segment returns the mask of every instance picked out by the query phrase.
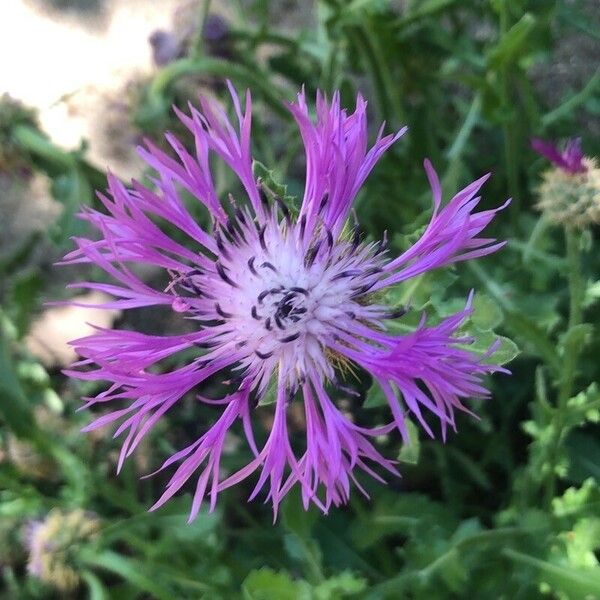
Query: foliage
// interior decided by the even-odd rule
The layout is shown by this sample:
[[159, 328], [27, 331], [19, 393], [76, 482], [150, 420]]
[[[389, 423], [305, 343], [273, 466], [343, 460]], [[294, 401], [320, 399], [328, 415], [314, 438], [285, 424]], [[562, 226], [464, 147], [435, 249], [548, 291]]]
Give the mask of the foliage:
[[[387, 455], [397, 456], [404, 477], [385, 486], [365, 480], [369, 501], [355, 491], [351, 506], [325, 516], [303, 510], [299, 497], [288, 496], [277, 524], [261, 504], [245, 504], [251, 489], [233, 488], [223, 494], [218, 509], [186, 524], [188, 497], [177, 498], [155, 513], [146, 513], [164, 478], [139, 479], [177, 446], [196, 437], [198, 423], [212, 415], [189, 403], [151, 435], [147, 467], [130, 461], [116, 478], [112, 438], [80, 435], [87, 417], [75, 410], [94, 385], [76, 385], [55, 369], [43, 367], [23, 343], [31, 322], [44, 301], [67, 296], [52, 272], [38, 268], [35, 247], [47, 243], [57, 260], [83, 225], [73, 216], [79, 205], [94, 203], [93, 189], [104, 186], [104, 176], [85, 161], [85, 146], [74, 152], [61, 151], [40, 131], [32, 114], [11, 104], [0, 111], [0, 130], [5, 154], [0, 153], [0, 178], [16, 178], [14, 165], [47, 174], [64, 212], [45, 234], [27, 239], [0, 260], [0, 587], [10, 598], [51, 598], [52, 586], [27, 572], [27, 526], [57, 508], [65, 513], [82, 509], [101, 523], [96, 535], [82, 541], [68, 559], [79, 576], [81, 598], [240, 598], [248, 600], [372, 598], [600, 598], [600, 441], [599, 343], [594, 327], [599, 315], [600, 264], [594, 231], [577, 232], [550, 224], [533, 209], [542, 163], [529, 149], [529, 136], [556, 138], [577, 133], [582, 119], [597, 120], [600, 102], [598, 73], [551, 106], [540, 90], [535, 73], [549, 73], [562, 35], [598, 36], [587, 20], [584, 2], [524, 0], [410, 0], [318, 0], [309, 12], [310, 22], [291, 31], [277, 23], [277, 1], [239, 2], [224, 55], [211, 55], [201, 41], [191, 45], [188, 54], [156, 71], [130, 118], [148, 136], [176, 126], [170, 106], [185, 103], [198, 85], [212, 85], [219, 94], [225, 77], [241, 88], [250, 87], [257, 102], [256, 169], [272, 192], [296, 197], [302, 190], [297, 134], [282, 104], [303, 84], [308, 91], [341, 89], [343, 103], [350, 104], [359, 89], [368, 100], [374, 117], [387, 120], [388, 128], [409, 124], [410, 134], [385, 157], [359, 198], [358, 214], [366, 235], [380, 236], [386, 228], [394, 250], [403, 250], [425, 224], [431, 202], [421, 164], [426, 156], [441, 170], [446, 193], [488, 170], [495, 172], [484, 198], [490, 207], [512, 195], [509, 217], [496, 223], [497, 237], [510, 240], [506, 248], [483, 262], [417, 278], [390, 291], [392, 304], [412, 308], [394, 327], [410, 331], [423, 310], [435, 321], [463, 306], [470, 289], [476, 289], [475, 311], [464, 333], [477, 332], [482, 359], [496, 337], [502, 338], [493, 360], [507, 364], [513, 375], [493, 377], [491, 399], [473, 406], [480, 419], [462, 418], [445, 444], [409, 427], [410, 445], [402, 447], [397, 435], [383, 441]], [[351, 405], [365, 421], [375, 424], [385, 420], [385, 400], [369, 380], [361, 380], [363, 395]], [[586, 154], [598, 155], [600, 144], [583, 132]], [[231, 470], [241, 461], [234, 447], [222, 466]], [[219, 172], [218, 185], [223, 193], [232, 185], [227, 172]]]

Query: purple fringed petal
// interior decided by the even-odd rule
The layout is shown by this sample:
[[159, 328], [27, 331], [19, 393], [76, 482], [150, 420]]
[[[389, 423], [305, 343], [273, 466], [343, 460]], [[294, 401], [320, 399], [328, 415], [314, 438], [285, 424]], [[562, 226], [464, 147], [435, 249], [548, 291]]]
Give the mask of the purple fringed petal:
[[[367, 495], [358, 482], [354, 473], [355, 467], [359, 469], [381, 482], [385, 481], [366, 463], [367, 460], [395, 475], [399, 475], [392, 461], [385, 459], [367, 439], [367, 435], [380, 435], [392, 427], [382, 428], [375, 431], [366, 430], [357, 426], [341, 413], [332, 402], [318, 378], [314, 377], [303, 389], [304, 409], [305, 407], [307, 450], [298, 462], [303, 503], [305, 508], [312, 502], [327, 513], [331, 505], [338, 506], [349, 501], [352, 481], [362, 493]], [[318, 497], [318, 490], [322, 485], [325, 490], [325, 497], [322, 502]], [[286, 486], [287, 490], [297, 481], [297, 477], [290, 476]], [[313, 387], [316, 393], [316, 399], [313, 392]]]
[[214, 510], [220, 489], [220, 461], [226, 436], [234, 423], [239, 418], [248, 421], [249, 417], [248, 399], [251, 388], [246, 384], [242, 384], [240, 390], [227, 399], [227, 404], [220, 418], [201, 438], [186, 448], [177, 453], [164, 462], [159, 472], [182, 460], [183, 461], [171, 478], [164, 493], [150, 510], [154, 510], [160, 507], [176, 493], [204, 463], [198, 479], [189, 518], [190, 523], [196, 517], [208, 490], [210, 497], [210, 511]]
[[456, 262], [479, 257], [495, 252], [505, 244], [494, 239], [477, 237], [496, 215], [496, 213], [508, 206], [510, 199], [496, 209], [477, 212], [473, 212], [481, 199], [476, 195], [490, 175], [485, 175], [469, 185], [457, 194], [441, 209], [442, 191], [438, 177], [430, 162], [426, 160], [424, 164], [433, 195], [434, 203], [433, 215], [425, 231], [416, 243], [397, 258], [386, 264], [384, 268], [389, 275], [374, 286], [373, 291], [416, 276], [428, 271]]
[[433, 437], [433, 433], [422, 415], [421, 407], [425, 407], [440, 420], [444, 440], [449, 426], [455, 429], [454, 409], [469, 412], [461, 401], [470, 398], [487, 398], [489, 394], [482, 381], [484, 375], [498, 371], [509, 372], [500, 367], [482, 362], [482, 357], [459, 346], [473, 340], [458, 337], [457, 332], [471, 313], [472, 296], [465, 309], [432, 327], [425, 327], [425, 318], [413, 333], [400, 337], [374, 332], [371, 341], [365, 340], [366, 328], [354, 331], [343, 338], [344, 344], [332, 343], [331, 348], [357, 363], [371, 374], [381, 387], [387, 398], [397, 426], [404, 440], [408, 441], [405, 419], [393, 386], [400, 391], [409, 411], [414, 414], [428, 434]]
[[374, 146], [368, 151], [368, 137], [366, 113], [367, 102], [359, 95], [357, 99], [355, 112], [348, 116], [346, 111], [340, 107], [340, 96], [338, 92], [334, 93], [330, 105], [321, 93], [317, 92], [316, 123], [311, 122], [304, 91], [297, 96], [297, 104], [287, 105], [298, 123], [306, 154], [306, 182], [300, 217], [305, 216], [307, 221], [307, 233], [311, 232], [318, 223], [319, 215], [335, 236], [340, 232], [357, 193], [372, 169], [386, 150], [407, 131], [406, 126], [395, 134], [383, 136], [381, 127]]
[[584, 155], [581, 146], [581, 138], [572, 138], [567, 141], [564, 151], [561, 152], [555, 144], [536, 138], [531, 140], [531, 147], [538, 153], [550, 160], [553, 164], [569, 174], [574, 174], [586, 172], [587, 168], [583, 161]]

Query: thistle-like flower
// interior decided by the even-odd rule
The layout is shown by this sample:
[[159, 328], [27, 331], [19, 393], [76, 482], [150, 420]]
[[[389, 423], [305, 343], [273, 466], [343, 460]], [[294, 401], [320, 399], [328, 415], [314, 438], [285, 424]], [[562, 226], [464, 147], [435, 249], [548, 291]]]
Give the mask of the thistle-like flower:
[[48, 514], [43, 520], [30, 522], [26, 531], [26, 545], [29, 552], [28, 569], [29, 573], [60, 592], [67, 593], [73, 592], [80, 583], [80, 577], [75, 565], [79, 545], [88, 542], [98, 535], [101, 523], [95, 515], [79, 509], [69, 512], [62, 512], [56, 509]]
[[[504, 244], [479, 236], [499, 209], [474, 212], [487, 175], [465, 187], [442, 208], [440, 183], [428, 160], [424, 165], [433, 193], [433, 217], [418, 241], [398, 258], [389, 257], [386, 241], [366, 242], [351, 214], [352, 201], [379, 158], [406, 130], [384, 137], [381, 129], [371, 149], [367, 141], [366, 103], [360, 95], [352, 115], [341, 108], [337, 92], [330, 103], [318, 93], [315, 121], [311, 120], [304, 93], [289, 108], [298, 125], [306, 153], [306, 180], [303, 201], [297, 212], [254, 177], [251, 150], [251, 100], [248, 92], [244, 106], [229, 86], [240, 129], [234, 128], [220, 104], [202, 97], [199, 110], [176, 114], [195, 137], [193, 153], [171, 134], [166, 136], [175, 158], [149, 143], [139, 152], [157, 174], [152, 190], [134, 181], [130, 190], [109, 175], [108, 195], [100, 196], [108, 214], [85, 208], [83, 217], [100, 232], [99, 240], [76, 239], [78, 248], [66, 257], [65, 263], [93, 263], [114, 278], [117, 284], [86, 282], [73, 286], [104, 291], [115, 297], [103, 307], [125, 309], [162, 305], [198, 323], [194, 333], [171, 336], [147, 335], [133, 331], [105, 330], [72, 342], [82, 359], [67, 373], [85, 380], [108, 380], [111, 386], [84, 405], [113, 409], [88, 425], [88, 431], [120, 420], [115, 436], [126, 433], [118, 468], [150, 429], [187, 394], [208, 380], [230, 381], [231, 391], [219, 399], [197, 395], [197, 401], [222, 408], [220, 416], [198, 440], [169, 458], [160, 469], [180, 463], [154, 509], [170, 499], [196, 472], [198, 476], [190, 517], [194, 519], [206, 495], [213, 509], [221, 491], [259, 472], [251, 500], [267, 485], [275, 514], [283, 495], [298, 484], [306, 507], [313, 502], [323, 511], [347, 501], [358, 469], [381, 481], [380, 470], [396, 473], [394, 462], [381, 455], [371, 440], [396, 428], [407, 442], [406, 418], [412, 414], [432, 436], [422, 410], [429, 410], [440, 420], [442, 434], [455, 425], [454, 409], [465, 410], [463, 399], [488, 396], [481, 377], [497, 369], [463, 347], [468, 340], [457, 331], [469, 316], [472, 305], [432, 327], [423, 318], [414, 332], [402, 336], [387, 331], [386, 322], [399, 317], [398, 307], [385, 306], [377, 292], [444, 265], [489, 254]], [[341, 373], [349, 364], [363, 368], [382, 388], [394, 417], [390, 424], [377, 428], [360, 427], [339, 410], [330, 390], [342, 386]], [[227, 434], [239, 421], [254, 457], [236, 473], [221, 475], [220, 461]], [[210, 154], [225, 162], [240, 180], [246, 198], [222, 203], [217, 196], [209, 163]], [[256, 444], [251, 415], [263, 396], [275, 386], [276, 394], [272, 427], [263, 446]], [[291, 402], [302, 402], [307, 427], [302, 448], [293, 448], [285, 416]], [[213, 232], [203, 230], [185, 208], [179, 188], [186, 190], [211, 213]], [[129, 265], [158, 264], [168, 278], [163, 289], [154, 289], [139, 279]], [[164, 358], [195, 348], [198, 357], [170, 372], [156, 367]], [[189, 244], [174, 240], [158, 227], [160, 221], [168, 223], [189, 239]]]
[[554, 166], [543, 173], [542, 182], [537, 191], [538, 201], [536, 207], [544, 213], [551, 222], [571, 228], [584, 228], [600, 221], [600, 170], [595, 160], [584, 155], [579, 138], [573, 138], [567, 142], [562, 152], [553, 144], [534, 138], [531, 143], [534, 150], [548, 159]]

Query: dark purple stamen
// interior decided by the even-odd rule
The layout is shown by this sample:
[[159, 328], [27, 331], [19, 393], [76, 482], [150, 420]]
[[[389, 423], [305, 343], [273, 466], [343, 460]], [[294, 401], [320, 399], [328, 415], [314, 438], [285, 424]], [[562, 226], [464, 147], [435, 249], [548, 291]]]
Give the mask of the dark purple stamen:
[[320, 249], [321, 241], [318, 241], [313, 247], [308, 250], [305, 259], [305, 267], [310, 268], [313, 264]]
[[268, 359], [269, 358], [273, 355], [273, 351], [267, 353], [263, 353], [257, 350], [255, 350], [255, 354], [260, 358], [264, 360]]
[[300, 219], [300, 223], [299, 227], [300, 233], [300, 238], [303, 238], [304, 236], [306, 225], [306, 215], [302, 215]]
[[246, 218], [242, 210], [238, 207], [236, 207], [235, 210], [235, 215], [237, 219], [240, 223], [246, 223]]
[[251, 314], [253, 318], [257, 320], [261, 320], [262, 318], [263, 317], [259, 316], [257, 310], [255, 306], [252, 306], [251, 310]]
[[224, 281], [233, 287], [238, 288], [240, 287], [234, 282], [234, 281], [229, 278], [225, 272], [225, 268], [218, 262], [216, 262], [215, 265], [217, 272], [223, 281]]
[[274, 199], [288, 224], [291, 224], [291, 216], [290, 212], [288, 208], [285, 204], [283, 200], [283, 199], [278, 196], [275, 196]]
[[270, 269], [271, 270], [276, 273], [277, 273], [277, 270], [273, 264], [267, 261], [266, 261], [261, 264], [261, 267]]
[[310, 295], [309, 294], [309, 292], [305, 289], [301, 287], [293, 287], [289, 288], [291, 291], [300, 293], [306, 296]]
[[399, 318], [403, 316], [408, 312], [406, 308], [400, 308], [398, 309], [386, 314], [385, 317], [387, 319], [394, 319]]
[[217, 246], [221, 254], [226, 258], [230, 260], [231, 260], [231, 256], [225, 247], [225, 246], [222, 239], [220, 234], [217, 231], [214, 236]]
[[326, 227], [327, 242], [330, 250], [333, 248], [334, 242], [333, 235], [330, 229]]
[[232, 314], [222, 310], [222, 309], [219, 304], [220, 303], [215, 303], [215, 309], [218, 314], [224, 318], [230, 318], [233, 316]]
[[363, 272], [359, 269], [349, 269], [351, 270], [346, 270], [339, 273], [333, 277], [331, 281], [334, 281], [348, 277], [353, 277], [362, 273]]
[[300, 333], [298, 332], [296, 333], [291, 335], [284, 338], [281, 338], [279, 341], [283, 343], [285, 343], [293, 341], [299, 338], [300, 337]]
[[248, 259], [247, 263], [250, 270], [253, 275], [258, 276], [258, 274], [255, 269], [254, 265], [255, 257], [253, 256]]
[[329, 199], [329, 195], [330, 194], [326, 193], [325, 194], [321, 200], [318, 210], [318, 213], [320, 213], [324, 208]]
[[265, 234], [267, 226], [265, 223], [260, 229], [259, 232], [259, 241], [262, 248], [267, 253], [267, 249], [265, 239]]
[[358, 225], [354, 225], [353, 229], [352, 246], [353, 250], [356, 251], [356, 250], [360, 244], [360, 239], [361, 233], [360, 229]]
[[267, 196], [261, 183], [258, 189], [259, 191], [259, 196], [264, 208], [268, 209], [269, 208], [269, 204]]

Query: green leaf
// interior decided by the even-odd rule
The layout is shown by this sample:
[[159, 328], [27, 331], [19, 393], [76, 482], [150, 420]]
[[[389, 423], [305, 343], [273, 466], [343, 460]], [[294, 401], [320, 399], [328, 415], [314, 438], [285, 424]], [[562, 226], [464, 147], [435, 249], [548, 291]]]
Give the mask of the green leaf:
[[80, 551], [79, 556], [84, 563], [90, 566], [107, 570], [118, 575], [139, 589], [150, 594], [155, 598], [159, 600], [171, 600], [176, 596], [173, 590], [160, 582], [156, 576], [156, 572], [151, 566], [146, 563], [142, 563], [111, 551], [105, 551], [101, 553], [96, 553], [90, 548]]
[[35, 270], [28, 270], [20, 273], [13, 279], [9, 296], [9, 311], [13, 317], [13, 321], [20, 337], [24, 336], [30, 326], [32, 314], [38, 305], [39, 295], [42, 288], [42, 280], [39, 272], [36, 268]]
[[515, 342], [508, 338], [503, 336], [496, 336], [500, 341], [500, 346], [485, 362], [501, 365], [507, 364], [516, 358], [520, 352], [519, 348]]
[[405, 463], [415, 465], [419, 462], [420, 450], [419, 430], [412, 421], [406, 420], [405, 422], [409, 438], [409, 443], [403, 444], [398, 455], [398, 461]]
[[580, 431], [574, 431], [568, 436], [566, 444], [569, 458], [569, 467], [568, 478], [579, 483], [591, 477], [600, 483], [600, 442], [596, 436]]
[[0, 414], [14, 434], [20, 437], [31, 439], [35, 437], [38, 431], [29, 402], [16, 375], [9, 352], [8, 342], [1, 325], [0, 327]]
[[576, 325], [570, 328], [562, 337], [560, 341], [560, 348], [564, 356], [579, 351], [581, 347], [587, 344], [593, 330], [593, 326], [587, 323], [581, 323], [583, 324]]
[[288, 206], [288, 208], [296, 210], [295, 207], [295, 197], [287, 194], [287, 186], [278, 181], [275, 175], [275, 171], [267, 168], [264, 164], [257, 160], [254, 160], [252, 166], [253, 172], [256, 179], [260, 179], [265, 187], [275, 195], [280, 197]]
[[366, 580], [355, 575], [349, 571], [345, 571], [335, 576], [329, 578], [315, 587], [313, 591], [315, 600], [336, 600], [343, 597], [360, 593], [366, 590], [367, 584]]
[[496, 69], [508, 65], [516, 61], [520, 56], [524, 55], [529, 42], [529, 38], [537, 23], [537, 19], [531, 13], [525, 13], [518, 22], [514, 24], [506, 34], [501, 38], [499, 42], [488, 54], [488, 63], [491, 69]]
[[86, 569], [82, 574], [83, 579], [87, 585], [89, 592], [89, 600], [109, 600], [110, 598], [109, 592], [100, 579], [92, 572]]
[[588, 515], [597, 515], [600, 507], [600, 489], [597, 482], [593, 478], [589, 478], [582, 482], [581, 487], [572, 487], [567, 489], [561, 497], [554, 498], [552, 502], [553, 513], [560, 518], [575, 515], [583, 516]]
[[373, 408], [377, 408], [388, 404], [387, 398], [378, 383], [374, 382], [371, 386], [367, 392], [365, 401], [362, 407], [368, 409]]
[[318, 510], [311, 506], [309, 510], [305, 510], [303, 505], [300, 491], [297, 485], [293, 490], [288, 493], [282, 505], [282, 519], [285, 527], [303, 539], [310, 539], [312, 529], [320, 514]]
[[72, 171], [56, 178], [53, 183], [52, 194], [57, 200], [63, 204], [63, 210], [58, 219], [54, 222], [49, 230], [49, 235], [52, 241], [61, 248], [68, 244], [71, 236], [79, 234], [84, 231], [86, 226], [84, 222], [77, 217], [78, 208], [83, 204], [91, 204], [93, 199], [92, 189], [86, 177], [77, 169], [73, 169]]
[[503, 365], [513, 360], [520, 352], [518, 346], [509, 338], [497, 335], [490, 331], [476, 335], [475, 343], [462, 345], [460, 346], [465, 349], [481, 355], [485, 355], [489, 349], [496, 341], [500, 342], [498, 348], [489, 356], [483, 359], [485, 363], [490, 364]]
[[500, 325], [503, 320], [503, 313], [498, 303], [485, 294], [480, 293], [475, 296], [473, 304], [473, 313], [471, 316], [471, 321], [475, 328], [480, 331], [491, 331]]
[[590, 569], [577, 569], [560, 565], [509, 549], [504, 549], [503, 554], [518, 563], [525, 564], [538, 569], [543, 579], [553, 587], [566, 593], [568, 598], [596, 598], [600, 592], [600, 569], [596, 568]]
[[584, 303], [585, 307], [589, 307], [593, 305], [600, 297], [600, 281], [596, 281], [588, 284], [585, 292], [585, 296]]
[[273, 404], [276, 402], [277, 398], [278, 389], [277, 376], [272, 376], [270, 381], [265, 392], [259, 401], [258, 406], [265, 406]]
[[242, 584], [243, 595], [246, 600], [310, 600], [311, 596], [308, 584], [302, 580], [298, 581], [293, 581], [288, 574], [282, 571], [278, 572], [266, 567], [258, 570], [251, 571]]

